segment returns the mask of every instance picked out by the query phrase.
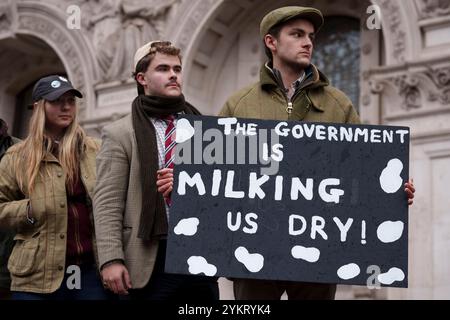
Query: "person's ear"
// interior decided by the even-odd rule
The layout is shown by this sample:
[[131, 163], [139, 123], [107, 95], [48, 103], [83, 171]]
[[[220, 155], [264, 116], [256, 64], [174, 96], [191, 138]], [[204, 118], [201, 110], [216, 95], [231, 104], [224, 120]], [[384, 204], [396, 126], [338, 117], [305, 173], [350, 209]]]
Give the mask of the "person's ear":
[[136, 79], [140, 85], [141, 84], [143, 86], [147, 85], [146, 84], [145, 78], [145, 74], [141, 72], [140, 72], [136, 75]]
[[277, 47], [277, 39], [273, 36], [269, 34], [267, 34], [264, 38], [264, 42], [267, 48], [268, 48], [273, 52], [275, 52]]

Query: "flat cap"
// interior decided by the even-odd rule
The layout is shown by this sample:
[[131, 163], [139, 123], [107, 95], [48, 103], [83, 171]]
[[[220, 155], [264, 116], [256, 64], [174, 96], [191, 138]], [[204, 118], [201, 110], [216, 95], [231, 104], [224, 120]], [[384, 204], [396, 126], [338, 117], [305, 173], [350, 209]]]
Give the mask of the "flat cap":
[[322, 13], [317, 9], [310, 7], [290, 6], [282, 7], [272, 11], [265, 16], [261, 22], [260, 27], [260, 34], [263, 39], [268, 33], [271, 28], [281, 23], [285, 22], [294, 18], [301, 18], [309, 21], [313, 24], [316, 34], [324, 23], [324, 19]]

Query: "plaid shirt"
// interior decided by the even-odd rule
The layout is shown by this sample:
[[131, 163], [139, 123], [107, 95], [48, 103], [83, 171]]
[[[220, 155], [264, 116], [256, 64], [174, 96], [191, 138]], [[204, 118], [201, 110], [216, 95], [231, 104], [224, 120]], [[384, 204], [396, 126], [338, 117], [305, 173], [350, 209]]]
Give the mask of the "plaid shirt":
[[312, 74], [311, 68], [310, 67], [305, 69], [301, 76], [295, 81], [291, 84], [291, 88], [285, 88], [283, 82], [281, 72], [275, 68], [271, 69], [280, 88], [283, 89], [286, 95], [290, 102], [294, 95], [299, 89], [302, 83], [309, 78]]

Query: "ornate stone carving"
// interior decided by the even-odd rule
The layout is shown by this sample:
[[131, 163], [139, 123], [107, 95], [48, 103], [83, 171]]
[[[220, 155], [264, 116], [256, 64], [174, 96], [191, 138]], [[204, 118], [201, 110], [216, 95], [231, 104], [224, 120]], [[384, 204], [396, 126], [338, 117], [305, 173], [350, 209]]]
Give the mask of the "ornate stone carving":
[[138, 0], [108, 0], [106, 1], [85, 1], [82, 5], [82, 12], [86, 13], [87, 29], [93, 32], [93, 42], [96, 52], [98, 61], [102, 75], [100, 81], [106, 81], [125, 80], [131, 77], [134, 56], [136, 49], [151, 40], [155, 40], [161, 37], [167, 20], [167, 15], [172, 7], [178, 0], [169, 0], [165, 1], [151, 0], [142, 1]]
[[404, 62], [405, 60], [406, 38], [406, 34], [404, 30], [407, 30], [406, 26], [403, 25], [399, 6], [395, 2], [391, 0], [380, 0], [383, 15], [383, 22], [387, 28], [386, 32], [390, 33], [390, 36], [393, 40], [392, 54], [396, 61], [400, 63]]
[[362, 52], [364, 55], [368, 55], [372, 52], [373, 48], [372, 50], [372, 44], [368, 43], [367, 43], [362, 46]]
[[408, 111], [411, 109], [417, 109], [421, 107], [421, 94], [418, 88], [419, 80], [416, 76], [412, 75], [403, 75], [393, 79], [393, 83], [398, 89], [398, 94], [403, 97], [403, 103], [402, 107]]
[[82, 64], [76, 51], [75, 47], [68, 38], [66, 34], [57, 26], [49, 20], [35, 16], [21, 15], [19, 18], [19, 28], [22, 30], [26, 30], [32, 33], [45, 34], [47, 39], [55, 45], [57, 44], [59, 52], [66, 62], [66, 65], [70, 66], [71, 76], [71, 80], [73, 84], [82, 90], [84, 86]]
[[430, 92], [429, 99], [431, 101], [438, 101], [442, 104], [450, 104], [450, 67], [446, 67], [448, 68], [443, 68], [435, 70], [430, 68], [425, 73], [433, 82], [437, 89], [437, 92]]
[[0, 39], [9, 37], [14, 34], [14, 29], [17, 23], [17, 8], [15, 3], [9, 0], [4, 3], [0, 4]]
[[81, 60], [81, 57], [77, 51], [77, 46], [69, 39], [68, 35], [62, 27], [55, 22], [49, 19], [34, 15], [20, 14], [19, 16], [18, 29], [20, 32], [25, 31], [31, 34], [36, 34], [36, 36], [45, 35], [45, 41], [58, 50], [58, 54], [68, 69], [67, 70], [70, 75], [71, 80], [75, 87], [86, 94], [84, 99], [81, 100], [79, 107], [80, 120], [86, 117], [87, 107], [86, 103], [92, 103], [89, 93], [90, 91], [89, 83], [86, 82], [86, 78], [83, 69], [83, 65], [87, 62]]
[[416, 0], [419, 8], [419, 14], [421, 19], [433, 18], [434, 17], [445, 16], [450, 14], [450, 1], [446, 0]]
[[190, 15], [188, 20], [184, 24], [182, 32], [177, 38], [177, 45], [181, 50], [182, 52], [186, 52], [187, 47], [192, 40], [192, 37], [196, 30], [199, 26], [202, 21], [202, 18], [206, 16], [209, 11], [213, 8], [217, 0], [199, 0], [195, 6], [194, 14]]
[[387, 85], [395, 89], [396, 92], [401, 99], [402, 103], [401, 107], [403, 110], [410, 111], [426, 107], [425, 102], [437, 102], [442, 105], [450, 105], [450, 67], [436, 69], [428, 68], [420, 72], [406, 73], [393, 77], [388, 78], [375, 81], [371, 81], [371, 89], [372, 93], [380, 94], [386, 91], [386, 87]]

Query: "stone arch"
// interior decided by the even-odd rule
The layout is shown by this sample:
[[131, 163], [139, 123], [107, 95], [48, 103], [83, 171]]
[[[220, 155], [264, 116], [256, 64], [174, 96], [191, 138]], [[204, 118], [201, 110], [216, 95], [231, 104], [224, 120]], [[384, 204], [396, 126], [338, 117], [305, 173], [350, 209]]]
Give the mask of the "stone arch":
[[85, 40], [81, 30], [71, 30], [66, 27], [66, 20], [65, 11], [61, 10], [57, 10], [53, 7], [41, 2], [18, 2], [16, 10], [17, 14], [16, 23], [12, 31], [13, 36], [22, 34], [35, 37], [43, 41], [53, 49], [62, 62], [69, 77], [74, 85], [79, 88], [84, 94], [84, 98], [80, 110], [81, 119], [85, 119], [90, 116], [90, 109], [95, 106], [96, 100], [94, 86], [98, 77], [98, 67], [95, 60], [93, 52], [88, 41]]

